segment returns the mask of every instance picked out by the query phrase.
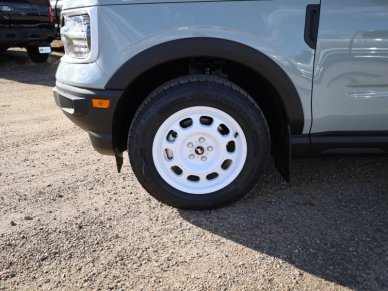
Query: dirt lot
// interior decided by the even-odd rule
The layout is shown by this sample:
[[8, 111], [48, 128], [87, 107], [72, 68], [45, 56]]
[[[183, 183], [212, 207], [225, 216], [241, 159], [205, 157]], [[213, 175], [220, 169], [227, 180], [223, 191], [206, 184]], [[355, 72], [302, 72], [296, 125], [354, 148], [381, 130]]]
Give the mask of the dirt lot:
[[114, 158], [100, 155], [93, 151], [85, 133], [70, 122], [53, 103], [52, 90], [58, 55], [51, 57], [48, 64], [33, 65], [22, 50], [0, 53], [0, 290], [76, 290], [80, 289], [113, 290], [345, 290], [388, 290], [388, 158], [378, 157], [336, 158], [296, 160], [293, 166], [294, 178], [292, 183], [286, 184], [271, 166], [261, 184], [244, 199], [232, 206], [213, 211], [181, 211], [162, 205], [149, 196], [140, 186], [132, 173], [127, 160], [122, 174], [116, 174]]

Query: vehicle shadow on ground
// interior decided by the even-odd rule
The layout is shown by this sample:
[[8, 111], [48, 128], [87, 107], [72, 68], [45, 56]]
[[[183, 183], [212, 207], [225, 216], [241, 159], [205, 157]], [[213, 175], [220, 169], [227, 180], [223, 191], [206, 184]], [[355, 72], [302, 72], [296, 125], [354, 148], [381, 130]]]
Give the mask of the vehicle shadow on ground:
[[0, 54], [0, 78], [22, 83], [41, 85], [51, 87], [55, 86], [55, 73], [62, 54], [57, 52], [50, 54], [49, 59], [44, 63], [33, 63], [29, 58], [26, 51], [22, 49], [10, 49]]
[[229, 207], [211, 211], [180, 211], [180, 215], [186, 220], [194, 225], [259, 252], [279, 258], [313, 275], [349, 288], [371, 290], [386, 290], [388, 281], [387, 255], [388, 247], [388, 157], [372, 158], [333, 158], [309, 160], [297, 160], [293, 162], [293, 181], [289, 184], [284, 183], [272, 167], [267, 173], [261, 185], [241, 201]]

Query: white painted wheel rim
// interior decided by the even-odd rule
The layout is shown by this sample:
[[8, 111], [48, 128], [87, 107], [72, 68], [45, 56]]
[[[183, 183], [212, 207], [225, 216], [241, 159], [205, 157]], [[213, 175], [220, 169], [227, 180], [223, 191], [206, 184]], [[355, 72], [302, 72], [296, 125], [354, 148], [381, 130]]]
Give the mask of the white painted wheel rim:
[[247, 144], [244, 132], [236, 120], [226, 113], [213, 107], [198, 106], [184, 109], [177, 112], [164, 121], [158, 130], [154, 138], [152, 152], [154, 164], [159, 174], [167, 184], [180, 191], [192, 194], [207, 194], [223, 189], [234, 181], [240, 173], [246, 161], [247, 155]]

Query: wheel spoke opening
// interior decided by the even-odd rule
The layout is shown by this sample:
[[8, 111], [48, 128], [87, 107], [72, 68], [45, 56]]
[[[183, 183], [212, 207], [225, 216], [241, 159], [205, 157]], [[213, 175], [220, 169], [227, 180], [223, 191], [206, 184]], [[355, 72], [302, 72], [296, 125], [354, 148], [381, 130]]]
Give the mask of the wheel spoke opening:
[[224, 124], [220, 124], [217, 128], [218, 132], [222, 135], [225, 136], [229, 134], [230, 132], [229, 128]]
[[188, 181], [194, 182], [198, 182], [200, 181], [200, 177], [195, 175], [189, 175], [187, 178]]
[[234, 141], [229, 141], [226, 146], [226, 150], [230, 153], [234, 153], [236, 149], [236, 145]]
[[164, 156], [167, 161], [171, 161], [173, 159], [174, 155], [173, 156], [173, 151], [167, 148], [164, 150]]
[[221, 167], [223, 170], [227, 170], [232, 164], [232, 160], [228, 159], [226, 160], [222, 163]]
[[171, 166], [171, 170], [177, 175], [180, 176], [183, 172], [181, 168], [177, 166], [173, 166], [172, 168]]
[[216, 179], [219, 175], [218, 173], [214, 172], [212, 173], [207, 175], [206, 178], [206, 179], [210, 181]]
[[208, 116], [201, 116], [199, 120], [202, 125], [204, 125], [208, 126], [212, 125], [214, 120], [212, 120], [214, 119]]
[[183, 120], [179, 123], [182, 128], [184, 129], [188, 128], [193, 125], [193, 120], [191, 118], [187, 118]]
[[167, 135], [166, 138], [167, 141], [172, 143], [173, 142], [177, 139], [178, 135], [178, 133], [176, 131], [172, 130], [170, 130]]

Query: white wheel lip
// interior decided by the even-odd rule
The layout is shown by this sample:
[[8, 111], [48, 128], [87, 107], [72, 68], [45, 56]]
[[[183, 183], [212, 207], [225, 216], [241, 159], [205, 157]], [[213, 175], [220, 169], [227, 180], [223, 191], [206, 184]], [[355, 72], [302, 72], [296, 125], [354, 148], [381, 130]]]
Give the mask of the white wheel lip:
[[[227, 113], [214, 107], [206, 106], [194, 106], [179, 110], [166, 119], [160, 126], [157, 131], [154, 138], [152, 148], [152, 156], [155, 168], [162, 179], [169, 185], [179, 191], [190, 194], [209, 194], [220, 190], [231, 184], [238, 176], [241, 172], [245, 164], [247, 157], [247, 141], [243, 130], [236, 120]], [[208, 116], [225, 124], [231, 130], [226, 138], [216, 134], [212, 137], [216, 144], [222, 141], [225, 147], [224, 154], [215, 153], [213, 159], [217, 159], [218, 155], [220, 161], [227, 156], [232, 160], [231, 166], [226, 170], [221, 169], [219, 163], [213, 163], [213, 168], [208, 165], [208, 169], [204, 168], [197, 173], [203, 177], [213, 172], [219, 173], [219, 176], [213, 180], [201, 179], [200, 182], [192, 182], [185, 179], [184, 176], [178, 176], [170, 168], [175, 164], [184, 169], [185, 176], [191, 170], [187, 161], [183, 161], [182, 152], [182, 147], [177, 146], [179, 154], [174, 155], [173, 161], [167, 161], [164, 156], [163, 152], [167, 134], [182, 120], [194, 116]], [[204, 132], [193, 132], [190, 128], [186, 129], [189, 135], [205, 136], [209, 137], [210, 130], [207, 130], [203, 124]], [[228, 153], [226, 149], [227, 140], [234, 140], [236, 149], [234, 153]], [[237, 131], [238, 137], [233, 136]], [[223, 145], [216, 145], [222, 149]]]

